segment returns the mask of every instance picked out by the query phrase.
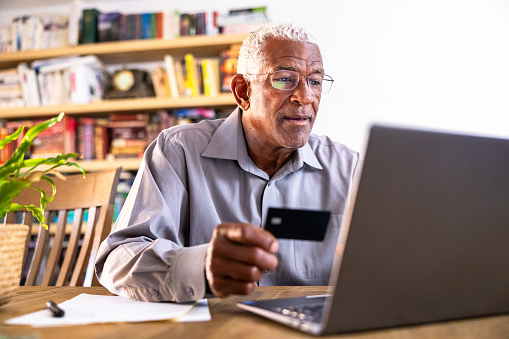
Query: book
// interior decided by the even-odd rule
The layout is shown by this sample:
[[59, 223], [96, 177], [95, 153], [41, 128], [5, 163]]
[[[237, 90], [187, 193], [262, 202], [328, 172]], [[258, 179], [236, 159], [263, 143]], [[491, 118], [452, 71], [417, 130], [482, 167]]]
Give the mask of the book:
[[81, 43], [82, 44], [94, 43], [98, 42], [98, 18], [100, 11], [94, 8], [90, 8], [88, 9], [84, 9], [82, 13]]
[[141, 16], [141, 39], [151, 39], [152, 30], [151, 25], [151, 13], [142, 13]]
[[107, 119], [98, 118], [100, 119], [95, 119], [94, 132], [94, 155], [95, 159], [102, 160], [106, 159], [109, 149], [109, 138], [108, 129], [107, 125], [108, 123]]
[[26, 63], [20, 63], [17, 68], [19, 75], [19, 79], [21, 84], [23, 95], [24, 105], [27, 107], [37, 107], [41, 105], [39, 90], [36, 76], [35, 72], [31, 67], [30, 69]]
[[23, 97], [23, 93], [22, 88], [20, 84], [9, 84], [5, 85], [0, 85], [0, 98], [14, 98], [18, 97], [21, 98]]
[[186, 89], [190, 89], [190, 96], [198, 96], [200, 93], [200, 88], [201, 80], [198, 75], [197, 64], [193, 54], [187, 53], [184, 57], [185, 64], [187, 76], [185, 80], [186, 80]]
[[185, 62], [182, 58], [182, 60], [176, 61], [174, 63], [175, 72], [177, 80], [177, 84], [179, 89], [178, 93], [182, 96], [190, 96], [190, 92], [186, 90], [186, 77], [187, 75], [185, 71]]
[[203, 89], [203, 94], [207, 96], [216, 96], [219, 92], [219, 62], [218, 58], [203, 58], [201, 62]]
[[126, 35], [126, 28], [127, 30], [126, 24], [126, 20], [127, 16], [125, 14], [121, 14], [120, 19], [120, 23], [118, 36], [118, 40], [121, 41], [127, 40]]
[[180, 36], [180, 12], [175, 10], [173, 11], [163, 11], [163, 39], [172, 39]]
[[220, 91], [226, 93], [231, 91], [230, 84], [233, 77], [237, 73], [238, 53], [239, 55], [240, 46], [234, 45], [230, 49], [222, 51], [220, 57], [220, 79], [221, 87]]
[[129, 14], [125, 16], [125, 39], [128, 40], [132, 40], [137, 39], [136, 34], [136, 26], [135, 28], [136, 23], [135, 18], [135, 14]]
[[209, 10], [205, 12], [205, 19], [206, 35], [212, 36], [215, 35], [219, 34], [219, 29], [217, 25], [217, 21], [218, 13], [217, 11]]
[[11, 30], [11, 26], [9, 25], [0, 25], [0, 53], [5, 53], [13, 51], [12, 48], [12, 42], [11, 38], [12, 38]]
[[78, 152], [81, 156], [83, 160], [91, 160], [95, 158], [94, 149], [94, 140], [95, 122], [95, 118], [80, 118], [78, 128]]
[[164, 17], [163, 12], [157, 12], [156, 14], [155, 12], [156, 19], [155, 17], [156, 25], [156, 31], [155, 38], [163, 39], [164, 23]]
[[168, 54], [164, 56], [164, 63], [166, 72], [167, 80], [170, 92], [171, 97], [173, 98], [177, 98], [179, 97], [181, 92], [180, 92], [175, 66], [175, 62], [173, 57], [169, 54]]
[[17, 69], [17, 68], [12, 67], [14, 68], [11, 68], [0, 70], [0, 85], [15, 84], [19, 83], [20, 81], [20, 76]]
[[70, 14], [69, 18], [68, 33], [68, 46], [74, 46], [78, 45], [79, 41], [80, 31], [80, 20], [82, 12], [82, 5], [81, 0], [73, 0], [72, 2]]
[[[156, 97], [163, 98], [168, 97], [170, 92], [169, 91], [169, 86], [168, 86], [167, 85], [168, 81], [167, 82], [166, 72], [164, 68], [160, 66], [158, 66], [152, 74], [151, 73], [153, 88], [154, 86], [154, 91], [156, 95]], [[167, 91], [167, 86], [168, 87], [168, 92]]]
[[98, 16], [97, 29], [98, 33], [98, 42], [115, 41], [119, 41], [119, 36], [122, 14], [119, 12], [108, 12], [106, 13], [99, 13]]

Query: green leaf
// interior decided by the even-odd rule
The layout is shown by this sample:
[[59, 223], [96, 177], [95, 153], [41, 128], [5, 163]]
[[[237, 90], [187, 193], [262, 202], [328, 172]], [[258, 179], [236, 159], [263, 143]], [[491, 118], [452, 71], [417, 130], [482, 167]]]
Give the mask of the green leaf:
[[8, 209], [7, 213], [14, 212], [22, 209], [26, 209], [26, 210], [31, 212], [34, 217], [41, 223], [46, 230], [48, 230], [48, 226], [46, 221], [44, 217], [43, 209], [32, 204], [30, 205], [20, 205], [15, 203], [11, 203]]
[[16, 140], [20, 135], [24, 129], [25, 126], [20, 126], [14, 133], [10, 135], [5, 137], [4, 139], [0, 140], [0, 150], [2, 149], [8, 144], [14, 140]]
[[16, 197], [22, 189], [30, 187], [30, 182], [22, 180], [16, 180], [12, 181], [5, 181], [0, 183], [0, 218], [4, 218], [8, 211], [6, 211], [11, 203], [12, 199]]

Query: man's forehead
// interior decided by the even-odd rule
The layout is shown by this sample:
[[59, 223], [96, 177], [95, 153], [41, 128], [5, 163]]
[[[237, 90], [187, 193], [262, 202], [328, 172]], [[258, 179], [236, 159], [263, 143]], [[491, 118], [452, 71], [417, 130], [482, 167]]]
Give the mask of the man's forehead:
[[305, 42], [298, 42], [287, 40], [273, 38], [268, 40], [264, 48], [266, 65], [268, 67], [282, 67], [294, 65], [295, 66], [319, 68], [323, 66], [321, 54], [319, 48], [316, 44]]

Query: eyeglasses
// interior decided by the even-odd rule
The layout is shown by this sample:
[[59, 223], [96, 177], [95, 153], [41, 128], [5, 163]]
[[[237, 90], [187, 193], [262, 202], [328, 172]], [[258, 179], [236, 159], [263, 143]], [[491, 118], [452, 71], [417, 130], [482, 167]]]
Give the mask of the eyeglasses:
[[253, 75], [268, 75], [270, 78], [271, 84], [275, 89], [287, 91], [288, 90], [292, 90], [296, 88], [299, 82], [300, 78], [302, 78], [306, 81], [309, 88], [312, 92], [319, 93], [325, 93], [329, 92], [331, 88], [334, 81], [329, 75], [318, 73], [314, 73], [307, 76], [301, 76], [298, 72], [289, 70], [279, 70], [269, 74], [250, 74]]

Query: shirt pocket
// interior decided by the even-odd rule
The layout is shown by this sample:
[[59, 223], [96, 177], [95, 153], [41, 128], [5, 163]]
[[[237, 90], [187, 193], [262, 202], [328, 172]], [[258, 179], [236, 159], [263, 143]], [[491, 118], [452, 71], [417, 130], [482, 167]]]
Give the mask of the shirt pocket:
[[343, 214], [331, 215], [331, 222], [330, 222], [323, 241], [309, 241], [295, 240], [294, 246], [295, 256], [295, 265], [297, 274], [305, 279], [320, 279], [324, 280], [324, 284], [327, 284], [331, 269], [335, 253], [335, 249], [338, 241], [339, 230], [343, 216]]

